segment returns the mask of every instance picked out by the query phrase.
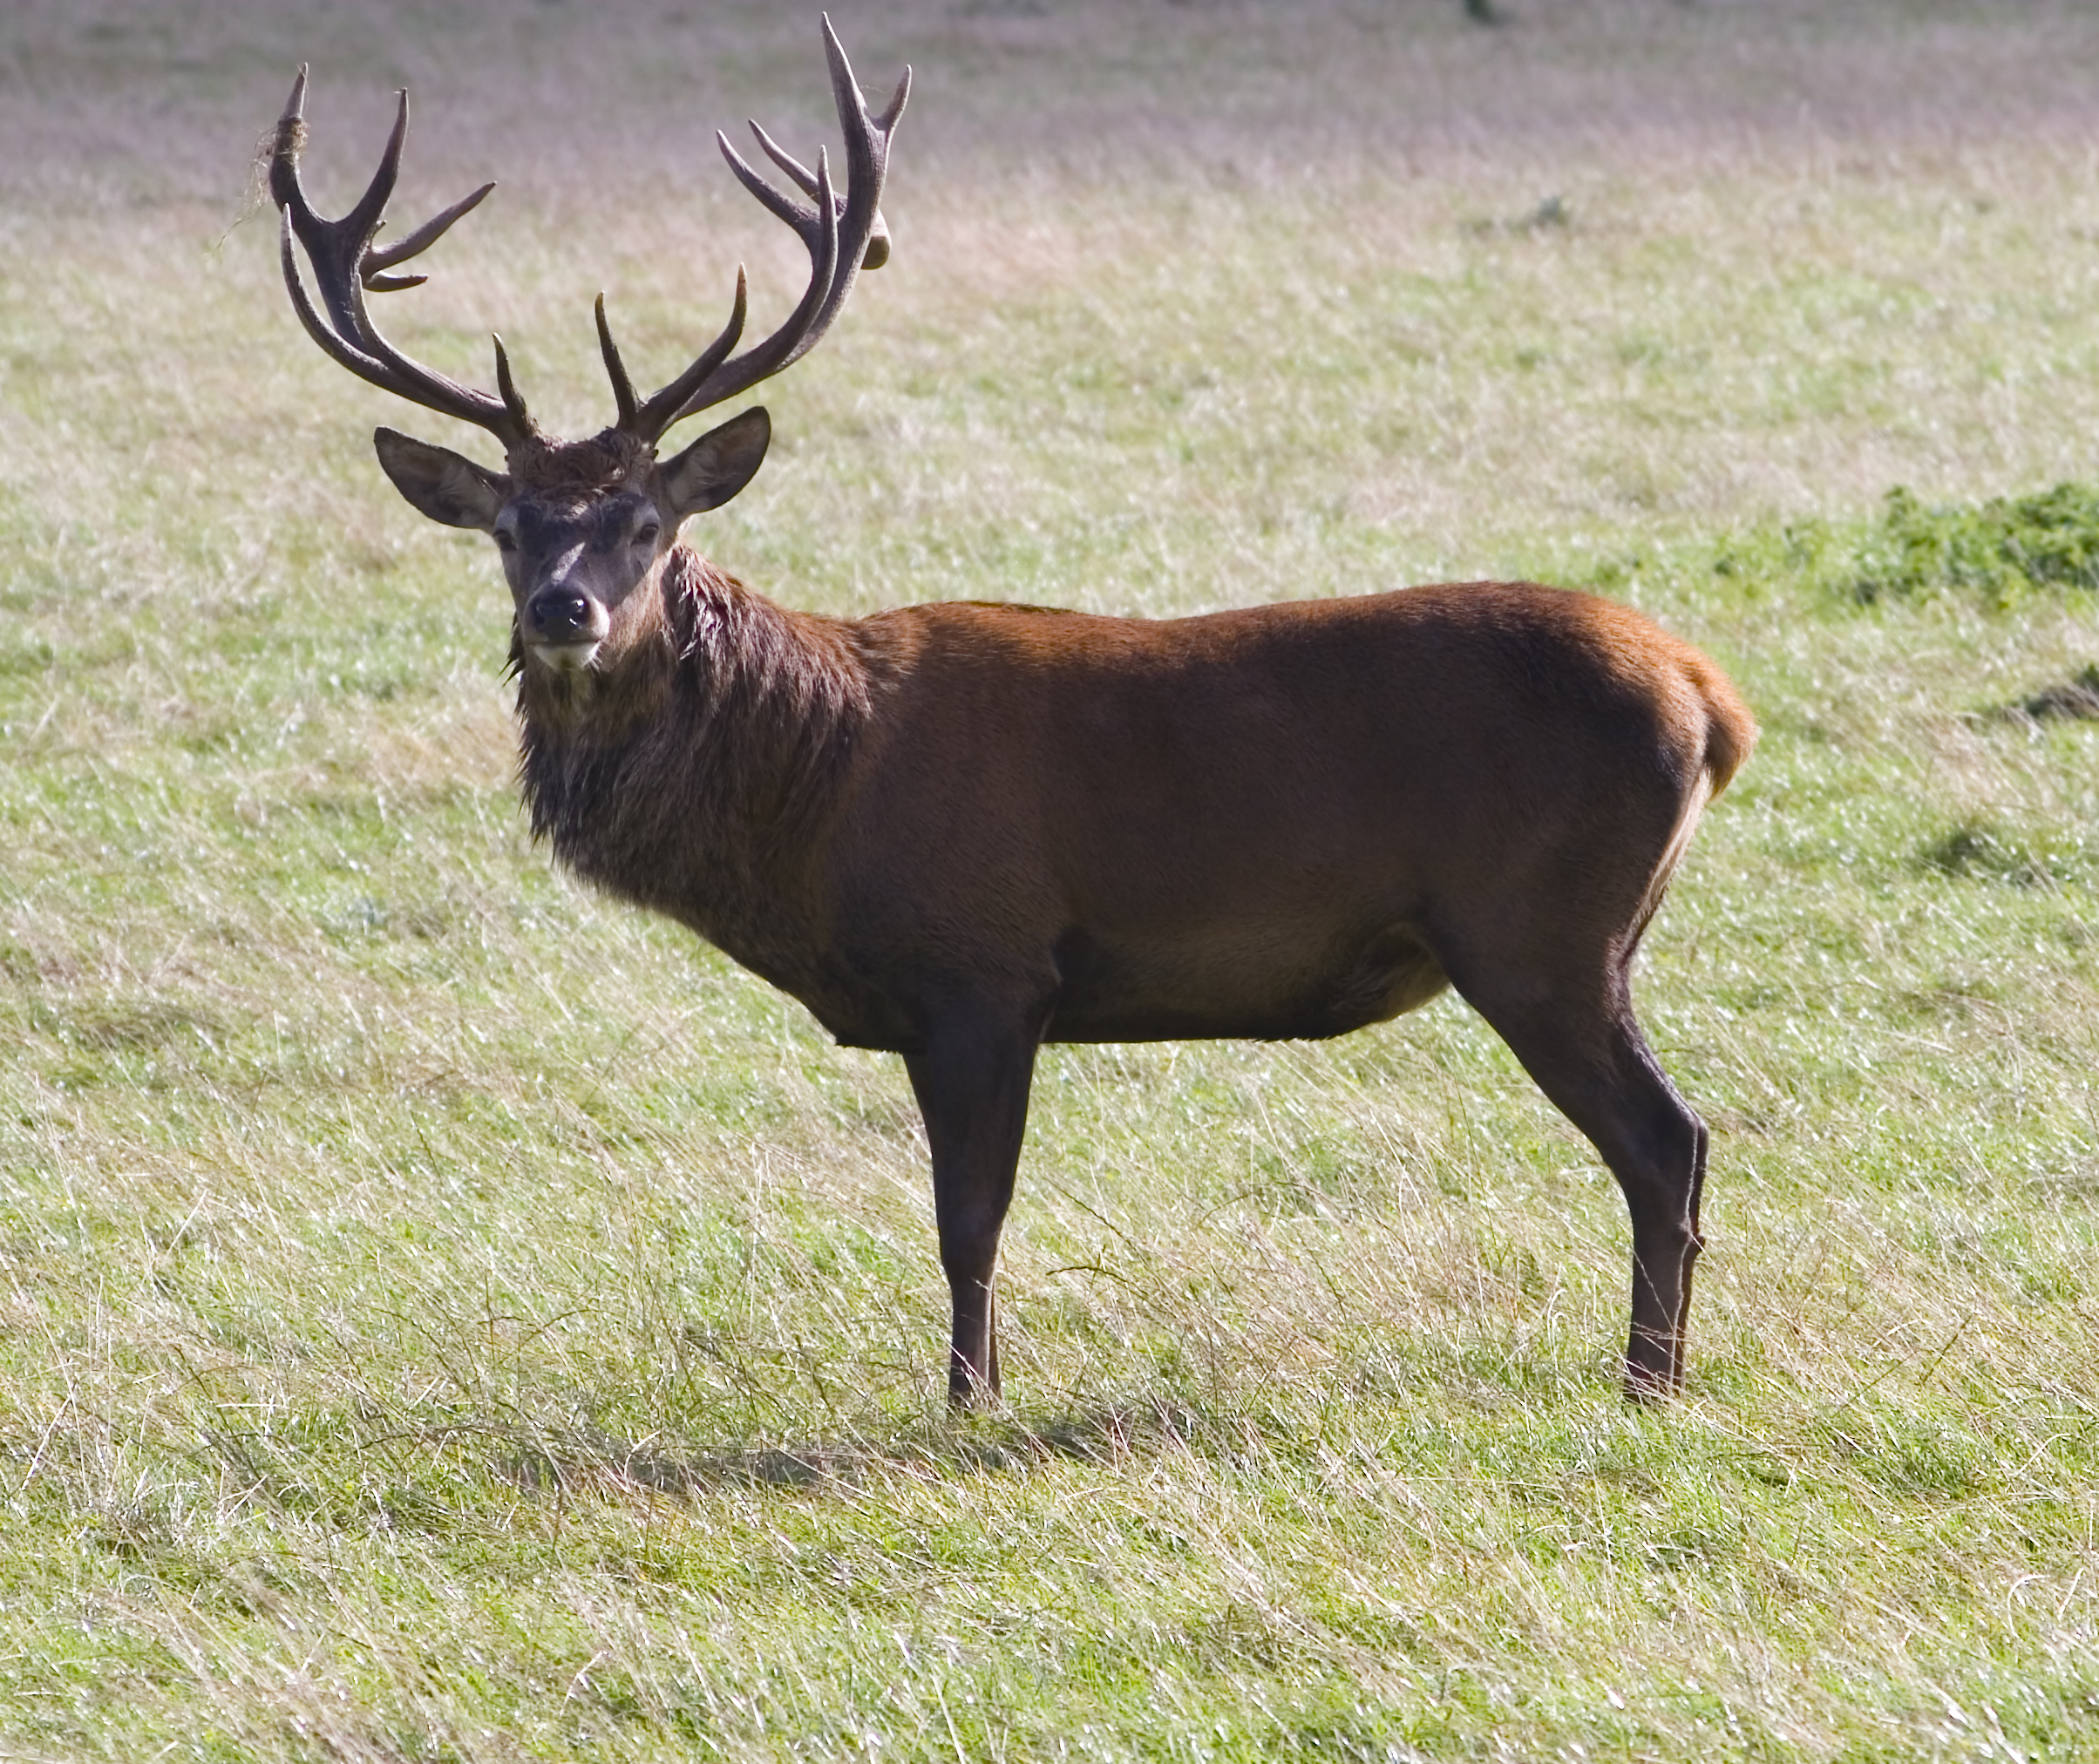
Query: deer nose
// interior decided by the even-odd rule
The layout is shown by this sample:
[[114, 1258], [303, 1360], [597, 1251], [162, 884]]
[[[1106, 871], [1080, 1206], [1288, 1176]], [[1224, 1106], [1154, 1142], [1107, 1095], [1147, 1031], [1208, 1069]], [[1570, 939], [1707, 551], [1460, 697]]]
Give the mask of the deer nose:
[[589, 625], [591, 608], [588, 597], [572, 588], [548, 588], [534, 595], [527, 607], [528, 616], [534, 629], [546, 640], [558, 642], [571, 640]]

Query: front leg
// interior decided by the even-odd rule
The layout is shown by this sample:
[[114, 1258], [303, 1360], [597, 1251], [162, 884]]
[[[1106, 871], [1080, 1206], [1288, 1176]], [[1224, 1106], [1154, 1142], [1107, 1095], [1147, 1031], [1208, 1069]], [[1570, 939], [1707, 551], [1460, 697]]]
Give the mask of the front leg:
[[931, 1150], [934, 1200], [942, 1265], [951, 1289], [953, 1317], [949, 1374], [949, 1403], [959, 1408], [998, 1396], [1000, 1390], [993, 1288], [999, 1237], [1011, 1200], [1040, 1030], [1025, 1019], [979, 1008], [944, 1013], [930, 1028], [923, 1051], [906, 1056], [907, 1069], [923, 1116]]

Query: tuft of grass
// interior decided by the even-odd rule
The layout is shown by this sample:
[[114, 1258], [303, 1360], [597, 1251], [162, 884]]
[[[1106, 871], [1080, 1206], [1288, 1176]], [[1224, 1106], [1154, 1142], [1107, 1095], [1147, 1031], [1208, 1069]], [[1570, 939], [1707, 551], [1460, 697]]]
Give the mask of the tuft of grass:
[[2087, 591], [2099, 588], [2099, 490], [2082, 483], [2065, 483], [2034, 495], [1927, 506], [1905, 488], [1890, 490], [1867, 542], [1869, 558], [1852, 590], [1862, 601], [1947, 589], [1974, 591], [2001, 597], [2019, 588], [2062, 587]]

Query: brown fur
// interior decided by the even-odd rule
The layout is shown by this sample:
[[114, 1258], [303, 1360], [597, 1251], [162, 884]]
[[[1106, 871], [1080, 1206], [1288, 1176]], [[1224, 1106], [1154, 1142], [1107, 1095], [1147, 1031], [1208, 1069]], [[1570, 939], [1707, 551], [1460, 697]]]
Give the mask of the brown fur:
[[654, 447], [614, 427], [582, 441], [567, 442], [538, 434], [508, 451], [506, 465], [513, 489], [550, 498], [567, 496], [581, 498], [603, 493], [638, 478], [655, 463]]
[[768, 940], [762, 885], [826, 808], [866, 707], [866, 684], [841, 626], [778, 607], [681, 546], [666, 560], [647, 632], [630, 641], [613, 671], [571, 676], [526, 669], [520, 675], [521, 785], [535, 836], [548, 837], [561, 860], [615, 893], [674, 916], [723, 946], [761, 950]]
[[1629, 963], [1700, 811], [1749, 755], [1755, 723], [1717, 668], [1634, 613], [1598, 599], [1525, 584], [1460, 584], [1152, 622], [974, 603], [907, 607], [847, 623], [782, 609], [679, 548], [642, 608], [622, 613], [605, 668], [571, 675], [528, 666], [520, 684], [524, 788], [536, 828], [581, 874], [684, 923], [805, 1003], [842, 1041], [902, 1052], [928, 1121], [943, 1249], [957, 1305], [950, 1380], [958, 1401], [998, 1382], [989, 1293], [999, 1226], [1010, 1193], [1035, 1049], [1042, 1041], [1337, 1035], [1413, 1008], [1454, 982], [1600, 1150], [1624, 1188], [1634, 1223], [1635, 1282], [1627, 1387], [1654, 1395], [1679, 1383], [1706, 1132], [1661, 1075], [1631, 1013]]

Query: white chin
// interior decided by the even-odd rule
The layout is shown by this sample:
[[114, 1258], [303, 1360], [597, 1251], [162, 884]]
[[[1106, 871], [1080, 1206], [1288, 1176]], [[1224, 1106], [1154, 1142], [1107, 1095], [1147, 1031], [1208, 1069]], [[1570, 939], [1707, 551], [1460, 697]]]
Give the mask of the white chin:
[[584, 671], [590, 666], [601, 645], [596, 641], [561, 644], [537, 644], [531, 646], [531, 654], [551, 671], [566, 674]]

